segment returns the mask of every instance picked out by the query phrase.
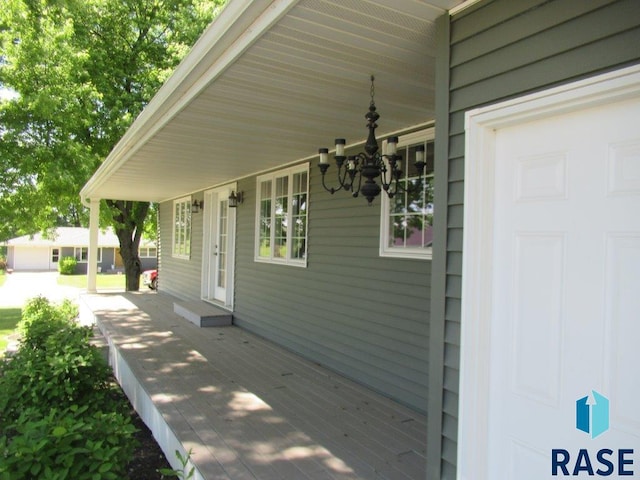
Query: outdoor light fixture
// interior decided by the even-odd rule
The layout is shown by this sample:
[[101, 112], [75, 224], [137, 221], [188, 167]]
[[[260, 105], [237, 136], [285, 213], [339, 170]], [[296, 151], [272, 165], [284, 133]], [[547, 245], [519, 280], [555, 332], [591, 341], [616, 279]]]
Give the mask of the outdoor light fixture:
[[[353, 197], [357, 197], [361, 192], [370, 205], [383, 189], [390, 198], [403, 191], [407, 192], [410, 186], [404, 187], [401, 181], [402, 173], [401, 164], [402, 156], [397, 153], [398, 136], [392, 136], [387, 139], [387, 146], [386, 153], [378, 153], [379, 147], [375, 137], [376, 121], [381, 117], [376, 111], [374, 96], [374, 77], [372, 74], [370, 91], [371, 99], [368, 113], [364, 116], [367, 120], [368, 136], [365, 146], [365, 152], [361, 152], [355, 155], [345, 156], [346, 139], [342, 138], [335, 139], [335, 153], [334, 158], [338, 169], [337, 176], [339, 184], [337, 188], [327, 187], [325, 183], [325, 175], [330, 165], [328, 157], [329, 152], [327, 148], [319, 148], [320, 159], [318, 165], [321, 171], [323, 187], [332, 194], [342, 189], [352, 192]], [[422, 177], [426, 163], [424, 146], [418, 145], [416, 151], [415, 166], [419, 173], [419, 180], [418, 185], [422, 185]], [[374, 180], [380, 176], [380, 180], [382, 187]], [[366, 178], [363, 185], [361, 177]]]
[[194, 199], [191, 206], [191, 212], [195, 214], [199, 213], [203, 208], [204, 206], [204, 201], [199, 201], [195, 199]]
[[228, 206], [231, 208], [235, 208], [239, 205], [243, 203], [243, 192], [239, 192], [235, 193], [233, 190], [228, 198], [229, 204]]

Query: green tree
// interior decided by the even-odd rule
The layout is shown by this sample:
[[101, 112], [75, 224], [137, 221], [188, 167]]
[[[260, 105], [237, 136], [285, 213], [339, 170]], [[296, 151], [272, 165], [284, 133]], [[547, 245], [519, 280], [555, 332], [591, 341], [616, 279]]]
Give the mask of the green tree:
[[[79, 191], [221, 8], [225, 0], [4, 0], [0, 15], [0, 87], [15, 92], [14, 97], [0, 96], [0, 240], [64, 225], [79, 226], [88, 224], [88, 211], [80, 202]], [[127, 279], [127, 290], [137, 290], [140, 272], [138, 245], [148, 217], [154, 223], [156, 214], [148, 215], [150, 204], [143, 202], [127, 202], [114, 199], [103, 202], [101, 225], [113, 225], [120, 241]]]

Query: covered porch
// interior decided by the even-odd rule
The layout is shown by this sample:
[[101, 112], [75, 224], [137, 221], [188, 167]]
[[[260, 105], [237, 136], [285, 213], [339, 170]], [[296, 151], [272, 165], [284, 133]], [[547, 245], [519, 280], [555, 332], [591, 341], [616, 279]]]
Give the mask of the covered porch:
[[161, 293], [85, 294], [81, 299], [81, 314], [84, 322], [96, 322], [109, 344], [109, 358], [117, 378], [136, 409], [152, 431], [171, 463], [177, 466], [174, 450], [192, 451], [191, 460], [196, 469], [196, 479], [424, 479], [426, 474], [426, 417], [369, 390], [337, 374], [237, 327], [201, 328], [172, 312], [175, 298]]

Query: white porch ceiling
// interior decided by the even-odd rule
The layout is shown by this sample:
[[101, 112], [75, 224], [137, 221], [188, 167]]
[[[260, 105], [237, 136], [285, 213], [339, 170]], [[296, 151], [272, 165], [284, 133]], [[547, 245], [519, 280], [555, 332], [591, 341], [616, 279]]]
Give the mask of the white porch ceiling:
[[318, 146], [332, 147], [335, 137], [346, 137], [349, 144], [364, 141], [366, 134], [364, 115], [369, 105], [369, 75], [375, 74], [376, 105], [381, 116], [377, 132], [379, 137], [432, 120], [434, 116], [435, 46], [435, 19], [462, 2], [458, 0], [232, 0], [203, 35], [193, 49], [135, 122], [82, 191], [83, 198], [161, 201], [187, 194], [305, 158], [312, 158], [315, 165]]

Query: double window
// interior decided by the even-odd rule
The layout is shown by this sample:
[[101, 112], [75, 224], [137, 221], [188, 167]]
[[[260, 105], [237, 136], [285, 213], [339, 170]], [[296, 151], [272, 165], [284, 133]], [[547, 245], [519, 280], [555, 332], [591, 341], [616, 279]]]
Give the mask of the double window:
[[258, 177], [257, 184], [256, 246], [255, 257], [256, 261], [302, 266], [306, 266], [307, 248], [308, 164], [305, 164]]
[[[88, 247], [74, 247], [74, 257], [78, 263], [88, 263]], [[98, 256], [97, 262], [100, 263], [102, 262], [102, 248], [100, 247], [97, 252]]]
[[191, 237], [191, 197], [184, 197], [173, 201], [173, 239], [172, 256], [179, 258], [190, 259]]
[[[419, 258], [428, 259], [432, 258], [433, 222], [434, 209], [433, 198], [434, 158], [434, 128], [399, 137], [398, 152], [402, 157], [401, 169], [403, 173], [400, 182], [404, 190], [397, 193], [393, 198], [389, 199], [386, 195], [382, 195], [380, 251], [381, 256], [409, 258]], [[424, 146], [426, 164], [422, 182], [414, 165], [416, 147], [420, 145]]]
[[157, 249], [154, 247], [140, 247], [139, 250], [139, 257], [142, 258], [155, 258], [157, 255]]

